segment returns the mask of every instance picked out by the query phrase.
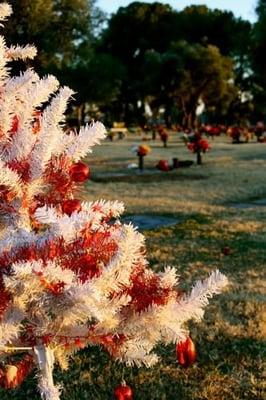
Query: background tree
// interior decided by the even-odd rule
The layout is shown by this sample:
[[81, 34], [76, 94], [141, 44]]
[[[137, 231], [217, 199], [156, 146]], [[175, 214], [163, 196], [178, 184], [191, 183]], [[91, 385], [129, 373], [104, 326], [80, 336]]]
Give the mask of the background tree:
[[265, 92], [266, 80], [266, 62], [265, 58], [266, 46], [266, 0], [259, 0], [257, 6], [256, 10], [258, 17], [258, 21], [254, 26], [253, 33], [253, 37], [252, 66], [254, 73], [254, 88], [253, 92], [254, 96], [256, 113], [256, 117], [259, 119], [264, 118], [266, 111], [266, 96]]
[[[260, 1], [258, 7], [259, 21], [255, 26], [252, 37], [252, 27], [250, 23], [234, 16], [232, 12], [210, 9], [204, 5], [187, 7], [181, 11], [176, 11], [168, 5], [157, 2], [150, 4], [143, 2], [134, 2], [126, 7], [121, 7], [109, 20], [104, 30], [105, 15], [96, 5], [95, 0], [23, 0], [19, 1], [11, 0], [14, 10], [14, 19], [8, 26], [10, 42], [25, 43], [35, 43], [41, 50], [33, 66], [41, 73], [53, 73], [60, 77], [63, 84], [71, 85], [77, 93], [78, 117], [80, 123], [84, 122], [86, 104], [92, 105], [94, 110], [100, 110], [110, 120], [123, 120], [128, 123], [146, 124], [145, 104], [149, 103], [155, 116], [163, 106], [166, 122], [171, 123], [170, 115], [180, 122], [186, 113], [194, 120], [191, 113], [186, 110], [174, 92], [189, 85], [189, 77], [180, 70], [188, 61], [188, 55], [202, 50], [202, 56], [206, 58], [205, 49], [218, 49], [225, 68], [223, 83], [230, 74], [230, 84], [223, 84], [218, 96], [211, 96], [211, 83], [207, 84], [209, 95], [204, 97], [208, 105], [206, 117], [218, 121], [231, 121], [240, 120], [244, 109], [245, 119], [250, 119], [253, 108], [253, 96], [256, 101], [256, 109], [262, 116], [264, 99], [263, 88], [263, 59], [264, 33], [265, 1]], [[178, 44], [180, 55], [173, 50], [173, 43]]]
[[[211, 45], [205, 46], [198, 44], [190, 44], [184, 41], [181, 41], [173, 44], [169, 50], [163, 54], [155, 56], [155, 54], [148, 54], [149, 62], [154, 62], [154, 71], [157, 63], [157, 74], [153, 74], [154, 81], [149, 82], [149, 89], [153, 88], [153, 92], [149, 93], [156, 98], [155, 103], [165, 107], [165, 119], [171, 124], [171, 111], [173, 107], [178, 107], [182, 112], [183, 119], [182, 122], [185, 127], [191, 128], [195, 126], [196, 122], [196, 110], [200, 101], [204, 102], [206, 107], [210, 106], [214, 107], [226, 97], [231, 97], [233, 92], [234, 84], [232, 80], [233, 74], [233, 66], [230, 58], [222, 55], [217, 47]], [[147, 74], [150, 67], [149, 63], [147, 63]]]
[[93, 37], [93, 26], [92, 17], [95, 13], [94, 11], [95, 5], [93, 0], [48, 0], [44, 2], [40, 0], [10, 0], [14, 11], [14, 19], [10, 21], [7, 27], [8, 33], [8, 41], [22, 44], [33, 43], [40, 48], [36, 62], [39, 69], [50, 72], [50, 68], [62, 68], [67, 65], [76, 61], [80, 47], [91, 42]]
[[[119, 99], [122, 117], [129, 121], [137, 119], [140, 123], [143, 119], [144, 105], [147, 99], [155, 112], [163, 105], [165, 109], [165, 119], [169, 121], [169, 115], [174, 112], [177, 116], [185, 112], [183, 108], [177, 108], [174, 92], [177, 83], [184, 79], [181, 86], [188, 87], [187, 74], [182, 74], [181, 70], [185, 62], [185, 53], [187, 59], [193, 48], [198, 50], [202, 49], [202, 57], [211, 57], [210, 49], [218, 48], [222, 62], [220, 71], [225, 68], [222, 88], [218, 85], [219, 96], [211, 96], [212, 88], [208, 89], [209, 95], [205, 96], [215, 113], [219, 109], [223, 109], [220, 117], [230, 110], [231, 101], [234, 101], [234, 108], [241, 107], [244, 97], [241, 93], [250, 91], [250, 60], [249, 55], [250, 47], [249, 36], [251, 29], [251, 24], [247, 21], [237, 18], [230, 12], [218, 10], [211, 10], [205, 6], [190, 6], [179, 12], [166, 5], [155, 3], [151, 4], [135, 2], [126, 7], [122, 7], [111, 17], [107, 28], [103, 34], [100, 49], [104, 51], [111, 52], [123, 65], [126, 72], [124, 81], [121, 85], [121, 95]], [[173, 49], [173, 43], [183, 44], [179, 55]], [[230, 84], [225, 84], [227, 77], [232, 79], [233, 75], [235, 84], [238, 89], [234, 88], [231, 79]], [[204, 52], [204, 48], [208, 50], [208, 56]], [[217, 81], [213, 80], [213, 86], [217, 85]], [[211, 75], [208, 75], [208, 87], [210, 80]], [[186, 110], [186, 114], [192, 114]]]
[[[146, 75], [140, 74], [145, 58], [146, 51], [154, 50], [161, 52], [165, 52], [174, 36], [176, 28], [176, 14], [170, 6], [157, 3], [150, 4], [139, 2], [134, 2], [126, 7], [122, 7], [113, 15], [109, 21], [108, 26], [103, 35], [99, 50], [110, 53], [120, 60], [126, 73], [121, 88], [121, 94], [119, 98], [120, 108], [120, 116], [128, 122], [133, 121], [144, 123], [143, 116], [143, 108], [144, 100], [147, 94], [142, 81], [147, 79]], [[148, 72], [153, 74], [152, 69]]]
[[[61, 81], [71, 85], [77, 94], [75, 95], [76, 103], [78, 107], [78, 124], [80, 125], [84, 124], [86, 113], [86, 104], [93, 105], [96, 112], [100, 109], [105, 113], [106, 119], [109, 113], [114, 112], [113, 104], [114, 105], [117, 98], [120, 93], [120, 89], [125, 73], [123, 66], [118, 59], [107, 53], [99, 53], [92, 52], [89, 57], [69, 67], [67, 71], [61, 71]], [[92, 110], [90, 108], [90, 117], [95, 117]]]
[[[113, 89], [112, 83], [117, 83], [111, 72], [114, 68], [107, 69], [105, 65], [110, 65], [112, 58], [105, 57], [104, 62], [99, 63], [99, 59], [95, 59], [94, 54], [95, 42], [102, 23], [105, 19], [105, 15], [97, 8], [94, 0], [48, 0], [44, 2], [40, 0], [10, 0], [14, 13], [14, 17], [7, 25], [8, 37], [8, 42], [21, 44], [34, 43], [40, 50], [34, 63], [34, 67], [41, 73], [52, 73], [61, 77], [63, 84], [72, 84], [76, 91], [81, 93], [77, 98], [78, 110], [83, 110], [85, 100], [99, 101], [99, 92], [102, 93], [102, 101], [107, 100], [107, 89], [112, 97]], [[95, 73], [96, 70], [100, 79], [94, 78], [101, 86], [95, 90], [95, 85], [91, 89], [91, 73]], [[95, 99], [91, 94], [96, 93]], [[17, 69], [21, 68], [20, 64]]]

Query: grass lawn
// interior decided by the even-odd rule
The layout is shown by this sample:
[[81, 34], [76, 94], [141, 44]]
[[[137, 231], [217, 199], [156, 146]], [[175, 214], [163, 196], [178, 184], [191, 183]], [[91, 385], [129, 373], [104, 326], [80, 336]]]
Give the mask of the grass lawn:
[[[266, 334], [265, 307], [265, 283], [264, 274], [266, 262], [266, 204], [258, 206], [253, 202], [259, 199], [266, 199], [266, 144], [255, 143], [232, 145], [225, 136], [211, 141], [213, 148], [211, 152], [203, 156], [204, 165], [163, 173], [152, 169], [159, 159], [194, 159], [194, 155], [188, 152], [176, 134], [172, 134], [168, 149], [164, 149], [159, 141], [151, 142], [152, 152], [145, 159], [146, 172], [140, 174], [134, 170], [127, 169], [127, 164], [138, 161], [129, 149], [141, 139], [131, 134], [126, 140], [105, 143], [97, 148], [88, 159], [92, 169], [92, 178], [82, 195], [89, 199], [118, 199], [125, 202], [128, 214], [155, 214], [175, 217], [180, 222], [175, 225], [145, 232], [148, 258], [152, 269], [158, 271], [166, 265], [174, 265], [180, 274], [182, 286], [186, 291], [197, 278], [204, 278], [217, 267], [229, 277], [230, 284], [226, 292], [212, 300], [201, 323], [191, 325], [191, 335], [197, 347], [198, 356], [196, 364], [184, 370], [177, 364], [174, 346], [158, 349], [162, 360], [152, 369], [129, 369], [111, 360], [108, 355], [97, 348], [89, 348], [80, 352], [71, 362], [68, 372], [56, 371], [55, 378], [64, 385], [62, 400], [108, 400], [113, 398], [113, 391], [123, 378], [133, 387], [136, 400], [263, 400], [263, 352]], [[18, 389], [7, 392], [0, 390], [0, 400], [39, 399], [34, 375]], [[221, 250], [226, 246], [231, 249], [230, 255], [224, 256]]]

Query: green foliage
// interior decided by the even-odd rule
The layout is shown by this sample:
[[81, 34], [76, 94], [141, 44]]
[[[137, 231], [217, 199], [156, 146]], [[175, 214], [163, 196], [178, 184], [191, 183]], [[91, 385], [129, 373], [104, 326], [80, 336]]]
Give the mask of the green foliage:
[[234, 95], [233, 74], [233, 67], [232, 60], [228, 57], [222, 55], [217, 47], [211, 45], [191, 44], [185, 41], [180, 41], [171, 45], [168, 51], [162, 54], [151, 52], [147, 52], [145, 66], [143, 72], [143, 76], [149, 77], [143, 82], [147, 84], [146, 90], [148, 94], [157, 97], [157, 104], [166, 106], [170, 104], [179, 108], [184, 112], [183, 125], [191, 127], [195, 125], [196, 109], [200, 99], [204, 101], [206, 107], [219, 105], [227, 96], [229, 99]]
[[33, 43], [37, 46], [39, 53], [37, 60], [37, 67], [42, 70], [49, 71], [52, 66], [56, 66], [60, 68], [73, 62], [77, 56], [76, 52], [81, 44], [91, 39], [91, 17], [93, 4], [88, 0], [46, 0], [45, 2], [41, 0], [11, 0], [10, 2], [13, 8], [13, 15], [7, 25], [7, 34], [8, 42], [24, 44]]
[[67, 76], [62, 76], [62, 81], [66, 81], [76, 92], [80, 103], [87, 102], [95, 103], [102, 106], [115, 100], [120, 88], [121, 82], [124, 76], [124, 70], [120, 62], [111, 55], [104, 53], [96, 54], [98, 53], [92, 53], [90, 57], [88, 57], [87, 62], [82, 62], [72, 66], [69, 68]]
[[251, 23], [235, 18], [232, 13], [215, 9], [211, 10], [205, 6], [190, 6], [180, 12], [173, 10], [170, 6], [157, 3], [150, 4], [138, 2], [134, 2], [126, 7], [122, 7], [111, 18], [107, 28], [103, 34], [100, 49], [104, 51], [109, 51], [117, 57], [123, 64], [126, 71], [126, 80], [122, 83], [121, 90], [120, 103], [125, 105], [121, 117], [130, 121], [133, 115], [144, 113], [137, 104], [139, 100], [148, 102], [154, 111], [163, 106], [165, 110], [165, 120], [171, 122], [170, 114], [177, 108], [182, 115], [186, 125], [193, 125], [195, 121], [195, 109], [199, 98], [205, 99], [206, 105], [221, 110], [220, 115], [226, 114], [233, 100], [236, 107], [240, 100], [239, 89], [248, 91], [247, 72], [249, 65], [248, 53], [250, 46], [249, 35], [251, 28]]
[[113, 114], [113, 119], [123, 119], [126, 123], [135, 122], [139, 124], [145, 123], [145, 103], [149, 104], [155, 116], [162, 107], [165, 111], [164, 119], [171, 125], [173, 115], [179, 121], [192, 126], [195, 122], [195, 108], [200, 97], [205, 103], [207, 112], [218, 121], [234, 121], [249, 118], [254, 110], [253, 101], [254, 96], [258, 114], [262, 115], [266, 109], [265, 82], [266, 19], [265, 0], [259, 0], [257, 10], [259, 19], [253, 28], [250, 22], [235, 17], [232, 12], [209, 8], [204, 5], [191, 5], [180, 12], [161, 2], [150, 3], [134, 2], [120, 9], [107, 20], [105, 15], [97, 6], [96, 0], [10, 0], [15, 12], [9, 23], [7, 35], [9, 43], [35, 43], [39, 50], [38, 56], [34, 65], [41, 73], [53, 73], [60, 77], [63, 83], [74, 87], [78, 104], [88, 102], [95, 105], [105, 113]]
[[123, 71], [118, 61], [111, 54], [95, 54], [95, 47], [96, 36], [104, 19], [104, 15], [95, 5], [95, 0], [49, 0], [45, 1], [37, 0], [11, 0], [14, 14], [7, 26], [7, 35], [9, 43], [18, 43], [22, 44], [33, 43], [37, 46], [39, 52], [34, 65], [37, 70], [43, 73], [53, 73], [60, 79], [61, 83], [69, 85], [77, 92], [76, 97], [78, 105], [87, 101], [99, 104], [106, 104], [113, 100], [119, 90], [121, 80], [123, 76]]
[[[201, 42], [206, 44], [208, 43], [214, 45], [219, 48], [220, 52], [225, 55], [235, 55], [239, 53], [241, 48], [247, 52], [249, 41], [248, 37], [251, 29], [251, 23], [235, 17], [232, 12], [215, 9], [211, 10], [206, 5], [192, 6], [187, 7], [179, 13], [179, 21], [180, 37], [192, 43], [197, 43]], [[243, 40], [244, 36], [246, 40]]]
[[258, 19], [257, 23], [254, 25], [253, 34], [252, 62], [252, 66], [255, 74], [254, 79], [255, 83], [254, 88], [255, 101], [258, 117], [263, 118], [266, 112], [266, 96], [265, 92], [266, 78], [266, 61], [265, 57], [266, 47], [266, 0], [259, 0], [256, 11], [257, 11]]

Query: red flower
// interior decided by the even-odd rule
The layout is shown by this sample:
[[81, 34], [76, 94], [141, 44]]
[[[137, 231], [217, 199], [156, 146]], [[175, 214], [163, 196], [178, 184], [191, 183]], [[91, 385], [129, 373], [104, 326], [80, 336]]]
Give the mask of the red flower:
[[150, 153], [151, 150], [149, 146], [147, 145], [140, 145], [138, 148], [138, 153], [137, 151], [138, 156], [145, 156]]
[[188, 143], [187, 145], [188, 149], [192, 152], [195, 152], [196, 150], [196, 143]]
[[198, 143], [199, 147], [200, 147], [201, 151], [205, 152], [209, 150], [210, 148], [210, 146], [207, 140], [205, 139], [200, 139]]

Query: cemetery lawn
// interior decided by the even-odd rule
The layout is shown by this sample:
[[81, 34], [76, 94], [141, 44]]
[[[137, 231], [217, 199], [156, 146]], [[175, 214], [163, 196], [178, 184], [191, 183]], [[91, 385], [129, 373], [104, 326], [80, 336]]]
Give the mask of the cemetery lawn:
[[[124, 379], [133, 387], [135, 400], [263, 400], [263, 350], [265, 346], [266, 325], [265, 316], [265, 284], [264, 275], [266, 259], [266, 144], [255, 143], [232, 145], [225, 136], [210, 141], [213, 148], [211, 152], [203, 156], [203, 166], [162, 173], [152, 169], [157, 160], [175, 157], [194, 160], [194, 156], [188, 152], [176, 134], [172, 134], [168, 149], [163, 149], [160, 141], [148, 142], [153, 151], [145, 159], [147, 171], [141, 174], [127, 167], [128, 163], [137, 162], [137, 158], [129, 151], [134, 143], [141, 142], [131, 134], [127, 140], [107, 142], [97, 148], [88, 159], [92, 170], [92, 179], [82, 193], [89, 201], [101, 198], [125, 201], [127, 215], [148, 214], [171, 216], [178, 221], [176, 225], [145, 231], [148, 258], [152, 269], [159, 271], [168, 265], [176, 266], [183, 290], [188, 290], [196, 279], [205, 277], [217, 267], [228, 276], [230, 283], [226, 291], [213, 299], [206, 311], [204, 320], [198, 324], [190, 324], [191, 336], [196, 344], [198, 355], [196, 364], [184, 370], [177, 364], [174, 345], [157, 349], [162, 359], [153, 369], [131, 369], [110, 360], [109, 356], [98, 348], [89, 348], [80, 352], [71, 362], [67, 372], [56, 370], [55, 379], [65, 385], [61, 400], [112, 400], [114, 388]], [[0, 400], [37, 400], [36, 381], [32, 375], [19, 389], [7, 392], [0, 390]], [[222, 250], [226, 247], [230, 255], [224, 255]]]

